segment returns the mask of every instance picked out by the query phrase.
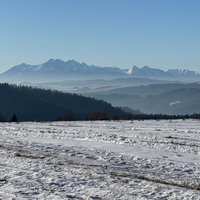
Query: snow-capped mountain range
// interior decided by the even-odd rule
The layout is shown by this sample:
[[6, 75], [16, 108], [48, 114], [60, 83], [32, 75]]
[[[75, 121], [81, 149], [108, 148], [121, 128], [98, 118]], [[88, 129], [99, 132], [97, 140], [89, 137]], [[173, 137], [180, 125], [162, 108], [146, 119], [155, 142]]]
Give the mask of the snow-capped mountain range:
[[195, 81], [200, 80], [200, 74], [196, 72], [184, 69], [185, 70], [174, 69], [170, 69], [166, 71], [161, 70], [152, 68], [145, 66], [143, 68], [139, 68], [135, 66], [129, 69], [121, 69], [117, 67], [102, 67], [91, 65], [90, 66], [84, 63], [80, 63], [74, 60], [63, 61], [59, 59], [52, 59], [48, 60], [48, 61], [38, 65], [31, 65], [23, 63], [19, 65], [13, 67], [0, 75], [0, 82], [22, 82], [26, 81], [37, 82], [46, 82], [61, 81], [71, 79], [106, 79], [136, 77], [141, 77], [157, 79], [174, 80], [182, 80]]

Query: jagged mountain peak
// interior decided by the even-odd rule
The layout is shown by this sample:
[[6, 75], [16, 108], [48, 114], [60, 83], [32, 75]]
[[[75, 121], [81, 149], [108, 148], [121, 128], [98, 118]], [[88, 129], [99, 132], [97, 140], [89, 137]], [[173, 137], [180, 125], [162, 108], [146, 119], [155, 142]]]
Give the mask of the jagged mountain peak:
[[141, 68], [136, 67], [138, 66], [133, 66], [133, 67], [129, 69], [126, 73], [130, 75], [142, 77], [159, 77], [160, 75], [160, 78], [164, 76], [165, 77], [171, 77], [172, 75], [167, 72], [163, 72], [165, 71], [158, 69], [148, 67], [150, 66], [145, 66]]
[[93, 65], [88, 65], [84, 62], [80, 63], [74, 60], [70, 60], [66, 61], [66, 62], [60, 59], [54, 59], [52, 58], [47, 61], [41, 64], [37, 65], [31, 65], [24, 63], [17, 65], [10, 69], [0, 75], [1, 81], [14, 80], [12, 81], [19, 80], [20, 82], [33, 81], [38, 81], [42, 82], [47, 81], [61, 81], [69, 79], [95, 79], [99, 78], [104, 79], [123, 78], [136, 77], [171, 80], [176, 80], [185, 78], [191, 81], [196, 81], [200, 80], [200, 74], [196, 72], [184, 69], [185, 70], [180, 70], [176, 69], [174, 70], [170, 69], [166, 71], [154, 68], [151, 68], [147, 65], [141, 68], [139, 68], [135, 65], [129, 69], [121, 69], [117, 67], [101, 67]]
[[143, 68], [143, 69], [147, 70], [151, 70], [153, 68], [149, 68], [151, 67], [145, 65]]
[[28, 65], [24, 63], [20, 65], [16, 66], [5, 72], [0, 75], [1, 78], [5, 80], [10, 80], [23, 82], [30, 81], [35, 82], [48, 81], [61, 81], [69, 79], [94, 79], [99, 78], [99, 77], [104, 79], [117, 78], [122, 77], [126, 75], [122, 70], [118, 68], [106, 67], [101, 67], [92, 65], [90, 66], [85, 63], [80, 63], [74, 60], [69, 60], [65, 62], [65, 61], [58, 59], [54, 59], [52, 58], [47, 61], [41, 64], [37, 65]]
[[193, 76], [200, 75], [198, 72], [185, 69], [169, 69], [166, 71], [177, 76], [183, 76], [181, 75], [188, 76], [192, 76], [195, 75]]

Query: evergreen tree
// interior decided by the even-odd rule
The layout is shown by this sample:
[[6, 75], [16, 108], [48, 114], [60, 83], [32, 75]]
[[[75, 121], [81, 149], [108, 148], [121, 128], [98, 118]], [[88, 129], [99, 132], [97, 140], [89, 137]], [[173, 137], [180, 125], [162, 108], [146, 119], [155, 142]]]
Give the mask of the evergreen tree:
[[16, 114], [14, 113], [10, 120], [10, 122], [17, 122], [18, 120]]

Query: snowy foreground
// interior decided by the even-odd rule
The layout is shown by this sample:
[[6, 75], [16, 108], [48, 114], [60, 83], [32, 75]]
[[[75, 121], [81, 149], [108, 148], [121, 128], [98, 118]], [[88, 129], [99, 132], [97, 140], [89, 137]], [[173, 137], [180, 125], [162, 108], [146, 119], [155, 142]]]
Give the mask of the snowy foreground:
[[200, 121], [196, 120], [162, 120], [160, 121], [97, 121], [92, 122], [86, 121], [77, 122], [17, 123], [0, 123], [0, 199], [69, 199], [92, 200], [139, 199], [200, 199]]

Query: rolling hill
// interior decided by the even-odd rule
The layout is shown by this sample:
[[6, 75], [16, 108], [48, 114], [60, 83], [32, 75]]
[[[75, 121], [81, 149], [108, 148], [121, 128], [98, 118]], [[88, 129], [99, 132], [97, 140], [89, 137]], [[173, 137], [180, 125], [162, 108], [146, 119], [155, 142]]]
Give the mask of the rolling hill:
[[155, 95], [149, 95], [142, 97], [138, 95], [118, 94], [91, 94], [88, 96], [93, 97], [98, 99], [102, 99], [110, 103], [114, 106], [121, 106], [121, 107], [125, 106], [135, 110], [135, 109], [139, 109], [141, 112], [151, 114], [151, 113], [155, 114], [158, 113], [171, 115], [178, 114], [187, 114], [200, 113], [200, 89], [194, 88], [181, 88], [177, 89], [161, 93]]
[[104, 111], [111, 117], [115, 115], [124, 115], [124, 113], [121, 109], [112, 107], [111, 104], [107, 103], [102, 100], [96, 100], [93, 98], [86, 97], [79, 95], [75, 94], [71, 94], [53, 90], [40, 89], [24, 86], [10, 85], [5, 83], [0, 85], [0, 111], [8, 121], [15, 112], [20, 121], [51, 121], [56, 120], [59, 116], [68, 115], [70, 112], [73, 116], [73, 119], [80, 120], [84, 119], [93, 111], [100, 110]]

